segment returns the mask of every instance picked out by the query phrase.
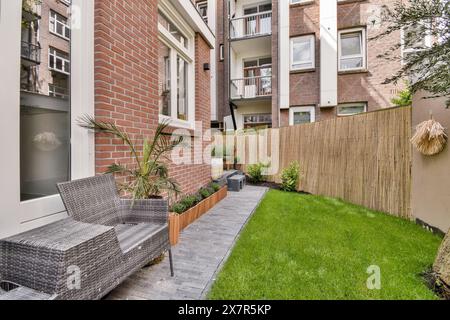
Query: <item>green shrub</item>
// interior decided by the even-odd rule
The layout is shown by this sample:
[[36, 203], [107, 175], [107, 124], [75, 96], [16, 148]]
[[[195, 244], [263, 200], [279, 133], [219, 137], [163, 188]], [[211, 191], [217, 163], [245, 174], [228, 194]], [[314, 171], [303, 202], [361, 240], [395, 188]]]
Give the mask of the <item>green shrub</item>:
[[210, 190], [207, 188], [203, 188], [201, 189], [200, 189], [199, 193], [202, 197], [204, 199], [208, 198], [211, 194]]
[[186, 211], [187, 208], [181, 203], [177, 203], [173, 205], [171, 211], [177, 213], [177, 214], [181, 214]]
[[210, 186], [213, 191], [215, 192], [219, 191], [221, 187], [220, 186], [220, 185], [216, 183], [212, 183]]
[[263, 170], [269, 167], [269, 165], [268, 164], [258, 163], [253, 165], [248, 166], [247, 171], [247, 175], [248, 173], [251, 182], [254, 183], [259, 183], [263, 181], [265, 181], [264, 176]]
[[282, 171], [281, 180], [282, 178], [282, 183], [281, 188], [283, 191], [292, 192], [297, 191], [297, 189], [300, 177], [300, 166], [298, 162], [294, 161], [286, 168]]
[[203, 199], [202, 195], [199, 193], [198, 193], [195, 195], [194, 196], [196, 199], [196, 203], [200, 203]]
[[197, 202], [197, 198], [196, 197], [191, 195], [192, 196], [187, 196], [180, 201], [181, 204], [185, 206], [186, 209], [192, 208]]

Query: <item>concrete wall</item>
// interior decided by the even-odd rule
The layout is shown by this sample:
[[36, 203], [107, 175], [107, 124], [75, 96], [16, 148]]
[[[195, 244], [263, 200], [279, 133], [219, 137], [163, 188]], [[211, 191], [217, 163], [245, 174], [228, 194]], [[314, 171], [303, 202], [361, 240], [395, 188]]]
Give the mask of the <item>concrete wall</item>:
[[[412, 213], [414, 217], [444, 232], [448, 231], [450, 227], [450, 149], [448, 145], [443, 152], [435, 156], [429, 157], [421, 155], [417, 150], [413, 150], [412, 169]], [[447, 133], [449, 133], [450, 123], [450, 109], [446, 109], [445, 104], [445, 98], [437, 99], [421, 99], [425, 94], [419, 94], [414, 97], [413, 106], [412, 122], [414, 131], [416, 125], [423, 121], [429, 119], [431, 111], [435, 120], [439, 122], [447, 129]]]

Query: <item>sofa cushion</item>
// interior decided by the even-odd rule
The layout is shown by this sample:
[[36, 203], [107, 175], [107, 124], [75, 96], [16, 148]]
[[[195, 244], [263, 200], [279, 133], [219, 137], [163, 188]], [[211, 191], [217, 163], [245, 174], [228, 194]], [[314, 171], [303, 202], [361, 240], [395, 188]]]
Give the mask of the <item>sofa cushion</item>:
[[162, 230], [167, 227], [167, 225], [161, 224], [154, 224], [142, 223], [137, 225], [127, 224], [122, 224], [115, 227], [116, 234], [118, 238], [119, 244], [123, 253], [127, 253], [128, 252]]

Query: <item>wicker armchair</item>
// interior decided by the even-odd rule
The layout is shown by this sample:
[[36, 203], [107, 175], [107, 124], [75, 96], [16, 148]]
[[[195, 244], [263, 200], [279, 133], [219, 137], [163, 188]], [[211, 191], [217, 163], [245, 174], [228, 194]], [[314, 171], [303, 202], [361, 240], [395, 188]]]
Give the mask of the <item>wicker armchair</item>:
[[168, 213], [168, 204], [166, 200], [162, 199], [136, 200], [120, 199], [113, 175], [109, 174], [58, 184], [58, 189], [67, 211], [68, 215], [78, 222], [114, 227], [123, 256], [121, 267], [122, 280], [138, 270], [163, 253], [169, 250], [170, 268], [173, 277], [173, 267], [171, 250], [169, 238]]
[[[161, 199], [133, 201], [119, 198], [113, 175], [103, 175], [95, 177], [59, 184], [58, 188], [70, 218], [0, 241], [0, 299], [100, 299], [135, 272], [163, 253], [169, 251], [171, 275], [173, 276], [173, 266], [169, 238], [167, 201]], [[68, 285], [71, 266], [79, 269], [81, 282], [79, 290]], [[14, 290], [5, 290], [5, 284], [12, 285]]]

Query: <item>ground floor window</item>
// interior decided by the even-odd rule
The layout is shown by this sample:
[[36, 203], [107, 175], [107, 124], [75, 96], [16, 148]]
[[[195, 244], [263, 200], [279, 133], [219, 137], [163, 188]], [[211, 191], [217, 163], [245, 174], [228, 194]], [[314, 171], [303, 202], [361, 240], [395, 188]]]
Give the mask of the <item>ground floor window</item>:
[[315, 107], [313, 106], [308, 106], [304, 107], [291, 107], [289, 111], [289, 121], [291, 126], [315, 122]]
[[363, 102], [360, 102], [356, 103], [352, 103], [340, 104], [337, 109], [337, 115], [340, 116], [349, 116], [367, 112], [367, 103]]

